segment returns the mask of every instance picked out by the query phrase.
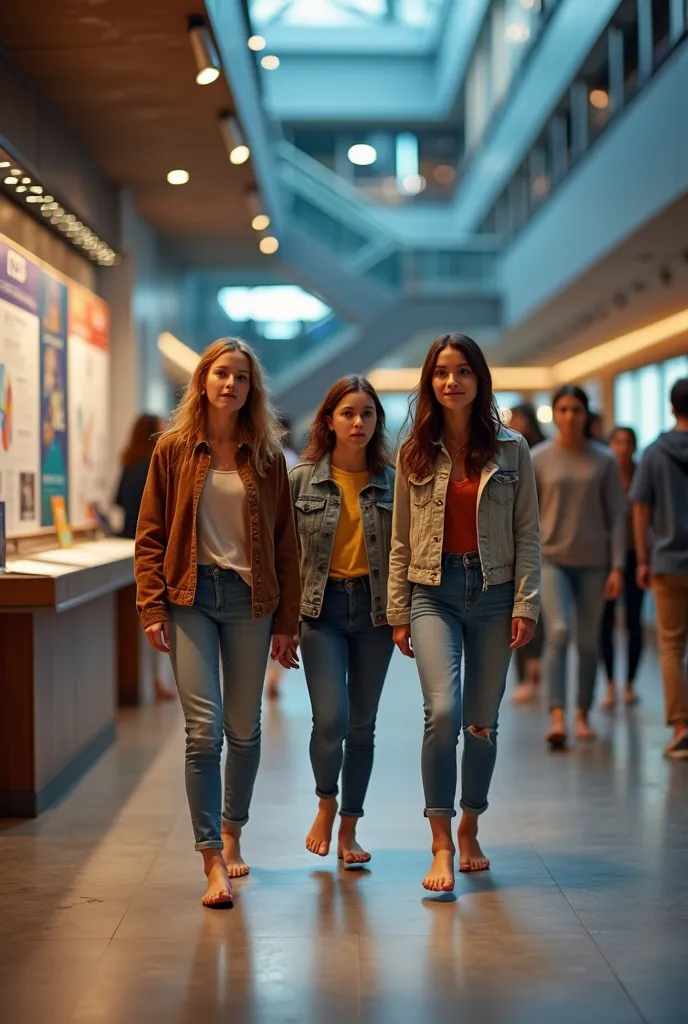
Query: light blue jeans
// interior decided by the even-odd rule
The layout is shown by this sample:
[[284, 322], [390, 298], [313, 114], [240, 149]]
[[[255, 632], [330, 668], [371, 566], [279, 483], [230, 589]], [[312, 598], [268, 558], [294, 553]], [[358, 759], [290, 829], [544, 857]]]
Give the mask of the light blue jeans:
[[[192, 607], [170, 605], [170, 656], [186, 722], [186, 788], [197, 850], [222, 848], [221, 826], [243, 826], [248, 820], [249, 808], [260, 758], [260, 717], [264, 676], [271, 642], [272, 616], [252, 619], [251, 588], [233, 571], [214, 566], [199, 566], [195, 599]], [[224, 806], [222, 801], [221, 762], [223, 734], [227, 741]], [[221, 688], [219, 666], [221, 656], [223, 683]]]
[[569, 567], [543, 562], [541, 582], [541, 600], [546, 622], [546, 632], [543, 659], [543, 672], [548, 681], [550, 710], [567, 707], [567, 658], [573, 623], [575, 617], [578, 660], [578, 686], [577, 709], [588, 712], [593, 702], [599, 655], [599, 636], [605, 604], [604, 588], [609, 571], [603, 567]]
[[383, 686], [394, 647], [391, 627], [387, 625], [374, 626], [371, 617], [372, 602], [369, 580], [365, 579], [331, 580], [327, 583], [320, 617], [316, 619], [304, 618], [300, 626], [301, 653], [312, 706], [313, 720], [310, 754], [317, 795], [322, 798], [334, 797], [339, 793], [338, 782], [341, 771], [342, 785], [341, 816], [363, 816], [363, 805], [373, 767], [375, 722]]
[[[457, 783], [457, 742], [463, 725], [462, 785], [461, 809], [477, 816], [486, 810], [489, 788], [496, 760], [498, 712], [504, 692], [511, 653], [510, 649], [514, 594], [514, 581], [492, 586], [484, 591], [481, 566], [477, 552], [465, 555], [444, 555], [440, 587], [415, 584], [412, 594], [411, 620], [412, 638], [424, 700], [425, 718], [421, 765], [427, 816], [453, 816]], [[461, 666], [465, 653], [465, 668], [462, 701]]]

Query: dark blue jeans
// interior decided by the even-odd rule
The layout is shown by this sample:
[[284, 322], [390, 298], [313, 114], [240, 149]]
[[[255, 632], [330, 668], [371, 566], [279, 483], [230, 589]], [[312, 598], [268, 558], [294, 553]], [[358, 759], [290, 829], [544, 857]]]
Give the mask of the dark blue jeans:
[[[486, 810], [489, 788], [496, 760], [498, 712], [504, 692], [511, 653], [510, 649], [514, 594], [514, 581], [491, 586], [484, 591], [479, 555], [474, 553], [465, 555], [451, 554], [443, 556], [440, 586], [415, 585], [412, 594], [411, 622], [412, 638], [424, 700], [425, 722], [421, 764], [427, 816], [454, 816], [457, 779], [457, 742], [463, 726], [464, 737], [461, 808], [475, 816]], [[463, 694], [461, 683], [461, 664], [465, 655]]]
[[371, 618], [371, 596], [368, 577], [356, 579], [328, 581], [320, 617], [316, 619], [303, 618], [300, 628], [301, 650], [313, 715], [310, 755], [318, 797], [337, 797], [340, 772], [342, 777], [341, 815], [361, 817], [373, 765], [375, 723], [381, 693], [394, 647], [391, 627], [386, 625], [374, 627]]

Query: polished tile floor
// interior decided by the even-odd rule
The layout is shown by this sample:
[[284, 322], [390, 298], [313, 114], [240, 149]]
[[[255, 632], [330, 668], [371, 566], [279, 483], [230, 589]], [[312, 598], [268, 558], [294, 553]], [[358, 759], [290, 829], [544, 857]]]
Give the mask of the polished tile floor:
[[660, 757], [664, 734], [656, 659], [650, 652], [642, 669], [640, 710], [596, 715], [600, 741], [564, 755], [548, 755], [543, 744], [544, 711], [505, 705], [491, 809], [484, 819], [483, 837], [494, 868], [481, 876], [458, 876], [456, 901], [426, 900], [420, 882], [428, 863], [428, 828], [422, 817], [419, 757], [421, 706], [413, 665], [395, 656], [379, 718], [377, 762], [361, 836], [375, 853], [371, 871], [351, 874], [338, 869], [336, 858], [314, 859], [302, 845], [315, 806], [307, 754], [309, 711], [302, 675], [288, 677], [280, 705], [265, 708], [263, 760], [244, 848], [253, 874], [235, 887], [236, 907], [225, 913], [202, 909], [200, 859], [193, 851], [183, 784], [183, 729], [177, 706], [124, 713], [119, 742], [63, 802], [34, 822], [0, 822], [0, 1022], [16, 1024], [45, 1017], [55, 1024], [98, 1022], [110, 1024], [217, 1022], [445, 1022], [524, 1024], [677, 1024], [688, 1020], [688, 763], [669, 764]]

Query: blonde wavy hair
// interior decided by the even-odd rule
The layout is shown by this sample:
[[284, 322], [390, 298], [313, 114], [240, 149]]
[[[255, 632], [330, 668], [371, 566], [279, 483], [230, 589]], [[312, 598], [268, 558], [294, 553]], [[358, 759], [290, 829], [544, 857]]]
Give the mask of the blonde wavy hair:
[[246, 402], [239, 413], [238, 428], [238, 439], [248, 444], [252, 451], [251, 462], [258, 475], [265, 475], [269, 465], [282, 451], [281, 442], [284, 432], [280, 425], [265, 384], [262, 366], [256, 354], [247, 343], [240, 339], [230, 337], [216, 340], [203, 352], [183, 397], [172, 414], [170, 427], [162, 436], [173, 436], [184, 444], [192, 446], [206, 437], [206, 419], [207, 399], [204, 392], [208, 373], [213, 363], [221, 356], [228, 352], [239, 352], [247, 357], [250, 367], [250, 388]]

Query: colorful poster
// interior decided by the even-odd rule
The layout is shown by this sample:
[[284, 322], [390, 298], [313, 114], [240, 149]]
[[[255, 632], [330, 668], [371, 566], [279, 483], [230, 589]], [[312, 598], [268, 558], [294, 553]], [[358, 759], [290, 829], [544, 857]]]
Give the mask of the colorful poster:
[[40, 445], [39, 432], [40, 410], [39, 370], [40, 328], [39, 305], [41, 272], [38, 265], [0, 239], [0, 500], [6, 503], [6, 533], [29, 532], [40, 527]]
[[67, 354], [68, 382], [69, 480], [69, 519], [76, 527], [92, 521], [91, 503], [107, 508], [110, 496], [110, 482], [108, 473], [109, 435], [109, 309], [105, 302], [86, 290], [76, 285], [70, 285], [68, 304], [68, 343]]
[[58, 279], [44, 272], [41, 276], [41, 421], [40, 425], [41, 461], [41, 526], [52, 526], [53, 519], [51, 501], [52, 497], [61, 496], [68, 506], [68, 451], [67, 404], [67, 287]]

